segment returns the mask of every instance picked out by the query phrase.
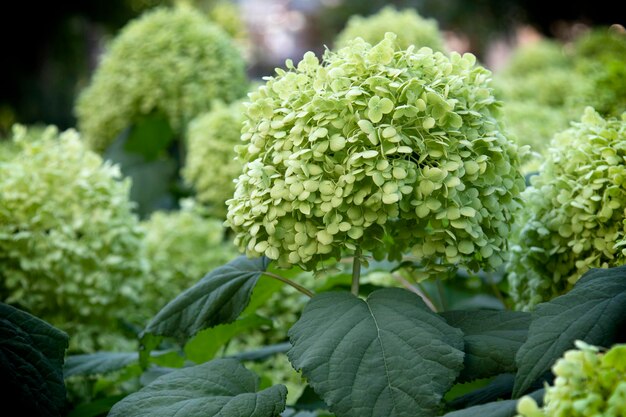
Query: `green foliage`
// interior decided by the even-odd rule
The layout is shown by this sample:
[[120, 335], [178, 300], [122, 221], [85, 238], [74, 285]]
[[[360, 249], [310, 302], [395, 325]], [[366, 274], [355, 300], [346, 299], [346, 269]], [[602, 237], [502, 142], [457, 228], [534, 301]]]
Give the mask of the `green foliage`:
[[528, 309], [541, 302], [568, 291], [583, 273], [593, 267], [606, 267], [623, 264], [626, 252], [621, 249], [625, 241], [624, 211], [626, 200], [626, 169], [623, 163], [626, 152], [626, 120], [604, 119], [591, 108], [587, 108], [580, 122], [573, 124], [571, 128], [556, 135], [538, 175], [531, 177], [531, 186], [522, 194], [527, 206], [519, 218], [510, 266], [509, 281], [513, 300], [519, 308]]
[[60, 416], [65, 405], [65, 386], [63, 380], [62, 368], [66, 349], [68, 345], [68, 336], [44, 321], [8, 305], [0, 302], [0, 389], [2, 390], [3, 406], [13, 412], [19, 411], [20, 415], [28, 415], [50, 417]]
[[232, 259], [236, 254], [235, 248], [224, 240], [224, 228], [220, 220], [208, 218], [204, 210], [191, 200], [183, 200], [179, 211], [167, 212], [154, 212], [148, 220], [141, 223], [145, 233], [144, 244], [146, 257], [150, 265], [150, 282], [146, 282], [142, 291], [144, 301], [145, 311], [152, 315], [178, 294], [194, 284], [210, 271]]
[[464, 367], [458, 381], [469, 381], [479, 378], [485, 378], [495, 376], [507, 372], [514, 372], [517, 368], [515, 361], [516, 354], [521, 345], [525, 342], [530, 324], [530, 314], [521, 312], [481, 310], [477, 311], [450, 311], [441, 313], [446, 322], [451, 326], [461, 329], [464, 335], [465, 347]]
[[355, 38], [360, 37], [370, 44], [376, 44], [383, 40], [386, 32], [394, 32], [398, 35], [396, 42], [400, 49], [406, 49], [413, 44], [415, 48], [429, 47], [437, 51], [445, 51], [444, 41], [436, 20], [423, 18], [413, 9], [407, 9], [400, 11], [388, 5], [375, 14], [367, 17], [354, 15], [347, 21], [346, 26], [337, 36], [335, 42], [335, 50], [346, 46]]
[[191, 122], [187, 131], [187, 151], [186, 160], [182, 175], [186, 182], [193, 186], [196, 192], [196, 199], [200, 202], [208, 205], [211, 213], [218, 217], [226, 218], [226, 201], [233, 196], [235, 188], [234, 180], [239, 176], [242, 170], [242, 164], [236, 159], [235, 146], [241, 143], [240, 137], [243, 120], [243, 107], [239, 101], [228, 106], [217, 106], [211, 111], [199, 116]]
[[515, 50], [503, 72], [509, 77], [524, 77], [529, 74], [535, 74], [542, 71], [553, 69], [568, 69], [571, 65], [572, 59], [557, 41], [543, 40], [523, 45]]
[[110, 342], [109, 338], [119, 319], [133, 319], [133, 305], [139, 298], [136, 281], [146, 271], [142, 256], [142, 233], [128, 197], [129, 181], [121, 181], [118, 168], [105, 162], [96, 154], [87, 150], [75, 131], [67, 131], [57, 135], [46, 133], [38, 140], [26, 140], [27, 131], [19, 129], [13, 141], [21, 148], [19, 154], [9, 161], [0, 164], [0, 292], [4, 301], [17, 304], [74, 335], [80, 330], [80, 336], [72, 339], [73, 347], [87, 350]]
[[156, 112], [165, 115], [173, 131], [180, 134], [194, 117], [210, 109], [212, 101], [216, 99], [230, 102], [242, 96], [246, 90], [244, 61], [228, 36], [198, 11], [184, 7], [172, 9], [159, 9], [145, 13], [142, 17], [128, 24], [111, 44], [95, 74], [91, 84], [79, 97], [76, 108], [80, 129], [93, 150], [103, 151], [126, 128], [139, 121], [142, 117]]
[[233, 322], [245, 308], [249, 301], [253, 289], [260, 275], [266, 270], [268, 263], [264, 257], [251, 260], [242, 256], [212, 271], [196, 284], [182, 293], [164, 307], [149, 323], [144, 331], [142, 338], [145, 347], [142, 353], [146, 354], [157, 345], [158, 336], [165, 336], [175, 338], [184, 342], [201, 330], [221, 324]]
[[489, 72], [475, 63], [475, 56], [453, 54], [449, 56], [427, 49], [398, 51], [392, 33], [374, 47], [358, 39], [337, 52], [326, 52], [322, 65], [311, 52], [295, 67], [288, 61], [288, 71], [280, 70], [253, 94], [246, 111], [242, 138], [246, 143], [237, 148], [245, 170], [238, 180], [234, 198], [229, 201], [228, 223], [237, 233], [236, 244], [250, 256], [265, 255], [284, 267], [296, 264], [307, 270], [319, 269], [321, 261], [341, 257], [342, 251], [360, 248], [380, 259], [387, 255], [396, 260], [409, 248], [423, 262], [425, 275], [440, 274], [460, 264], [472, 270], [493, 268], [501, 264], [514, 211], [519, 207], [519, 194], [525, 185], [520, 172], [517, 146], [503, 135], [497, 118], [499, 105], [489, 86]]
[[600, 416], [605, 417], [620, 417], [626, 415], [626, 345], [616, 345], [604, 353], [597, 347], [589, 345], [577, 340], [576, 345], [577, 349], [567, 351], [551, 368], [556, 377], [554, 384], [546, 388], [543, 409], [539, 408], [535, 400], [530, 397], [524, 397], [517, 403], [517, 409], [521, 417], [557, 417], [561, 416], [578, 417]]
[[[463, 365], [463, 335], [461, 331], [447, 325], [444, 320], [428, 309], [418, 296], [402, 289], [386, 289], [373, 292], [365, 301], [347, 293], [331, 292], [315, 296], [306, 307], [301, 318], [290, 331], [290, 340], [293, 346], [288, 355], [294, 367], [301, 370], [311, 385], [336, 415], [352, 417], [391, 415], [398, 417], [420, 415], [430, 416], [440, 410], [442, 396], [451, 386]], [[339, 320], [329, 321], [329, 317], [339, 317]]]
[[582, 340], [588, 343], [609, 346], [623, 333], [626, 326], [626, 266], [606, 270], [602, 269], [595, 269], [587, 273], [570, 292], [547, 303], [540, 304], [532, 314], [532, 320], [528, 333], [528, 337], [517, 353], [518, 370], [513, 395], [517, 397], [525, 392], [534, 382], [543, 378], [550, 367], [565, 351], [573, 347], [575, 340]]
[[286, 390], [285, 386], [274, 386], [258, 392], [258, 378], [236, 361], [231, 359], [220, 359], [200, 365], [181, 369], [162, 376], [137, 392], [130, 395], [115, 405], [109, 414], [110, 417], [169, 417], [174, 415], [224, 417], [278, 417], [285, 407]]

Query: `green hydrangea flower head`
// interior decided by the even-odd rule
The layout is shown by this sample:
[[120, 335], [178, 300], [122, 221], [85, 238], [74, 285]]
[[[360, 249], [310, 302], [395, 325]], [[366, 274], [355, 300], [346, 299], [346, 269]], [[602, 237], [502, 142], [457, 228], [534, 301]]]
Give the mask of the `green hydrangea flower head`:
[[172, 9], [160, 8], [146, 13], [128, 24], [112, 42], [95, 73], [91, 83], [82, 93], [77, 101], [76, 112], [80, 129], [92, 148], [99, 151], [104, 150], [122, 131], [148, 114], [159, 113], [165, 116], [174, 132], [183, 133], [188, 122], [198, 115], [209, 110], [213, 100], [219, 99], [226, 102], [234, 101], [244, 95], [247, 89], [244, 60], [228, 35], [204, 16], [201, 12], [184, 6]]
[[603, 116], [618, 116], [626, 110], [626, 97], [624, 93], [626, 89], [626, 34], [605, 28], [592, 31], [580, 37], [574, 44], [579, 72], [590, 80], [586, 82], [589, 86], [579, 101], [592, 106]]
[[151, 281], [145, 285], [145, 302], [151, 315], [155, 313], [179, 293], [193, 285], [213, 269], [224, 264], [236, 256], [235, 246], [224, 241], [224, 228], [222, 220], [209, 218], [204, 208], [190, 199], [182, 200], [180, 210], [169, 212], [155, 211], [148, 220], [141, 223], [145, 233], [145, 245], [146, 255], [151, 267]]
[[528, 396], [522, 397], [517, 404], [518, 417], [589, 417], [593, 416], [612, 417], [622, 417], [626, 415], [626, 345], [622, 344], [615, 345], [604, 353], [598, 347], [592, 346], [580, 341], [576, 341], [576, 349], [567, 351], [555, 364], [552, 369], [556, 378], [552, 386], [547, 386], [544, 398], [544, 405], [541, 409], [534, 400]]
[[0, 162], [0, 292], [4, 302], [16, 303], [38, 316], [69, 332], [72, 336], [81, 325], [95, 325], [101, 333], [106, 326], [112, 327], [117, 319], [126, 316], [122, 310], [139, 300], [135, 280], [145, 274], [145, 263], [142, 257], [142, 234], [129, 197], [130, 182], [122, 180], [118, 167], [104, 162], [100, 156], [88, 150], [76, 132], [71, 130], [58, 134], [55, 129], [46, 129], [39, 140], [33, 140], [25, 128], [17, 128], [13, 139], [21, 149], [10, 161]]
[[207, 205], [212, 215], [222, 218], [226, 218], [226, 201], [232, 197], [235, 187], [234, 180], [241, 174], [242, 164], [236, 158], [235, 146], [241, 143], [241, 131], [243, 120], [243, 106], [241, 102], [236, 102], [228, 106], [224, 105], [216, 105], [214, 109], [199, 116], [191, 122], [187, 131], [187, 152], [185, 165], [182, 171], [182, 177], [196, 190], [196, 199], [203, 204]]
[[519, 47], [513, 53], [506, 67], [495, 74], [494, 83], [497, 92], [503, 101], [503, 116], [507, 127], [515, 136], [521, 145], [530, 145], [534, 151], [543, 153], [554, 134], [567, 128], [574, 115], [580, 114], [585, 106], [582, 100], [590, 85], [588, 77], [576, 71], [572, 55], [566, 53], [563, 46], [553, 41], [543, 40]]
[[475, 63], [474, 55], [444, 54], [427, 48], [400, 50], [395, 44], [395, 35], [389, 32], [384, 40], [373, 46], [358, 38], [337, 52], [327, 51], [322, 63], [310, 51], [296, 67], [288, 60], [286, 72], [281, 69], [253, 94], [247, 105], [238, 154], [244, 166], [242, 175], [238, 178], [234, 197], [228, 201], [227, 223], [236, 231], [236, 244], [250, 256], [266, 255], [285, 267], [295, 264], [314, 271], [322, 261], [341, 257], [342, 250], [372, 252], [378, 260], [387, 256], [396, 260], [410, 247], [429, 273], [440, 273], [460, 263], [473, 270], [494, 267], [501, 263], [513, 214], [519, 205], [519, 194], [525, 185], [519, 170], [518, 146], [503, 135], [498, 119], [499, 104], [489, 86], [490, 72]]
[[335, 42], [335, 50], [347, 46], [351, 40], [360, 37], [370, 44], [375, 44], [383, 40], [386, 32], [395, 32], [397, 36], [396, 41], [399, 48], [405, 49], [414, 44], [415, 48], [428, 47], [437, 51], [445, 51], [444, 41], [436, 20], [423, 18], [413, 9], [407, 9], [400, 11], [390, 6], [382, 8], [378, 13], [368, 17], [352, 16], [348, 21], [345, 28], [337, 35]]
[[512, 296], [519, 309], [529, 309], [541, 302], [562, 294], [572, 288], [581, 275], [591, 268], [622, 265], [626, 257], [626, 229], [625, 222], [626, 196], [626, 115], [620, 119], [604, 119], [589, 106], [585, 111], [580, 122], [573, 123], [572, 127], [555, 135], [545, 160], [537, 175], [531, 178], [531, 186], [523, 194], [525, 206], [514, 232], [516, 236], [512, 250], [509, 280]]

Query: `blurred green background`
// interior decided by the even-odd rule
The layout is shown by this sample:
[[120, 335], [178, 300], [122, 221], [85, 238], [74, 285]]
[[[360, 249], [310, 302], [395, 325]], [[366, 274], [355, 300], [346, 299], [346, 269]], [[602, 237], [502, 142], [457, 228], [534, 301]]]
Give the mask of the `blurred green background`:
[[[446, 36], [450, 49], [474, 52], [487, 66], [497, 66], [508, 45], [514, 44], [520, 33], [527, 33], [529, 29], [545, 36], [567, 39], [586, 26], [624, 24], [615, 10], [615, 3], [607, 1], [582, 1], [552, 2], [548, 9], [544, 2], [516, 0], [405, 0], [393, 1], [371, 0], [236, 0], [249, 32], [248, 71], [252, 79], [272, 73], [274, 67], [281, 66], [286, 58], [299, 59], [307, 49], [320, 53], [325, 45], [331, 46], [334, 38], [352, 14], [370, 15], [386, 5], [393, 5], [399, 8], [415, 7], [422, 16], [436, 19]], [[34, 124], [54, 124], [63, 129], [74, 126], [73, 104], [78, 93], [87, 85], [105, 45], [125, 23], [150, 8], [171, 3], [167, 0], [111, 0], [106, 2], [73, 0], [60, 2], [12, 2], [10, 12], [3, 13], [6, 21], [0, 27], [2, 46], [0, 72], [0, 136], [5, 136], [13, 123]], [[216, 0], [195, 0], [206, 9], [210, 9]]]

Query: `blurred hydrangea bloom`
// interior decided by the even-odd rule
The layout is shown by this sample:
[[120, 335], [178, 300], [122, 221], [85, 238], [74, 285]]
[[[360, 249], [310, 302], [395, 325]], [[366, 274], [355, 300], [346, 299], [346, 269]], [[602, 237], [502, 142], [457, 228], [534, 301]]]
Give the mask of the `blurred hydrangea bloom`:
[[240, 139], [243, 120], [243, 105], [239, 101], [228, 106], [218, 105], [211, 111], [201, 115], [191, 122], [187, 131], [187, 152], [185, 165], [182, 171], [182, 176], [188, 184], [192, 185], [196, 192], [196, 199], [203, 204], [207, 205], [212, 215], [222, 218], [226, 218], [226, 201], [232, 197], [235, 187], [234, 180], [240, 175], [242, 168], [241, 162], [235, 159], [236, 155], [235, 146], [241, 143]]
[[585, 110], [581, 122], [573, 123], [572, 127], [555, 135], [545, 160], [537, 175], [531, 178], [531, 186], [524, 192], [525, 208], [520, 216], [516, 233], [516, 245], [512, 246], [511, 272], [509, 276], [511, 294], [518, 308], [528, 309], [540, 302], [548, 300], [569, 290], [584, 272], [594, 267], [609, 267], [623, 264], [626, 257], [626, 228], [624, 224], [626, 203], [626, 167], [623, 162], [626, 157], [626, 115], [620, 120], [603, 118], [590, 107]]
[[563, 47], [556, 42], [543, 40], [516, 49], [506, 67], [495, 75], [495, 87], [503, 102], [503, 116], [508, 129], [522, 145], [530, 145], [534, 151], [543, 152], [554, 134], [568, 127], [573, 115], [580, 114], [584, 107], [581, 101], [590, 84], [586, 77], [576, 71], [572, 55], [566, 53]]
[[151, 316], [182, 291], [190, 287], [212, 270], [236, 257], [235, 247], [224, 240], [224, 230], [223, 221], [206, 217], [205, 211], [191, 200], [182, 200], [180, 211], [166, 212], [154, 212], [149, 219], [141, 224], [145, 231], [145, 244], [146, 254], [151, 266], [151, 281], [144, 290], [146, 310]]
[[142, 234], [128, 198], [130, 182], [121, 180], [118, 168], [102, 161], [100, 156], [86, 149], [76, 132], [71, 130], [59, 134], [53, 129], [46, 129], [38, 141], [28, 137], [27, 130], [19, 126], [15, 131], [14, 140], [21, 150], [10, 161], [0, 162], [0, 291], [5, 302], [18, 304], [33, 313], [69, 332], [73, 339], [81, 325], [93, 325], [94, 338], [98, 338], [98, 330], [115, 325], [116, 320], [125, 316], [122, 310], [139, 299], [135, 279], [145, 273], [145, 264], [141, 256]]
[[360, 37], [370, 44], [375, 44], [383, 40], [386, 32], [395, 32], [397, 36], [396, 43], [400, 49], [405, 49], [414, 44], [415, 48], [429, 47], [435, 51], [445, 51], [444, 41], [436, 20], [423, 18], [413, 9], [398, 10], [388, 6], [371, 16], [366, 17], [358, 16], [352, 16], [348, 21], [345, 28], [337, 35], [335, 42], [335, 49], [347, 46], [351, 40]]
[[552, 369], [556, 378], [552, 386], [547, 386], [544, 398], [544, 405], [541, 409], [532, 398], [527, 396], [521, 398], [517, 404], [518, 417], [589, 417], [593, 416], [612, 417], [622, 417], [626, 415], [626, 344], [616, 345], [606, 352], [601, 352], [599, 348], [577, 341], [576, 345], [577, 349], [567, 351], [555, 364]]
[[228, 224], [236, 231], [236, 244], [250, 256], [266, 255], [284, 267], [295, 264], [314, 271], [323, 260], [341, 257], [343, 249], [370, 251], [378, 258], [398, 259], [410, 248], [422, 262], [427, 275], [445, 272], [459, 263], [473, 270], [495, 267], [501, 263], [514, 212], [519, 206], [519, 193], [524, 187], [524, 180], [519, 172], [518, 147], [503, 135], [498, 119], [499, 102], [495, 99], [489, 86], [490, 71], [475, 65], [475, 56], [452, 53], [450, 57], [428, 48], [397, 50], [394, 34], [388, 33], [383, 41], [373, 46], [358, 38], [336, 52], [327, 51], [321, 64], [313, 53], [307, 53], [297, 67], [287, 61], [287, 71], [280, 70], [251, 96], [246, 111], [239, 156], [245, 165], [237, 183], [234, 198], [228, 201]]
[[143, 116], [156, 112], [165, 116], [174, 132], [182, 133], [190, 120], [209, 109], [213, 100], [218, 99], [229, 102], [239, 99], [247, 90], [244, 59], [227, 34], [196, 10], [181, 7], [173, 9], [156, 9], [129, 23], [111, 44], [95, 74], [90, 86], [82, 92], [78, 100], [76, 110], [80, 129], [92, 148], [101, 152], [124, 130]]

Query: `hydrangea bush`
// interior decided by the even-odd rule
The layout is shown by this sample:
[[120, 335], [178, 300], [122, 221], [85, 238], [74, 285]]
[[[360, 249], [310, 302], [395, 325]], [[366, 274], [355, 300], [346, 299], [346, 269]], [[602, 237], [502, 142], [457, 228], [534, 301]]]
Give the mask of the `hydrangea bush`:
[[232, 259], [236, 253], [235, 247], [224, 241], [224, 228], [220, 220], [208, 218], [202, 208], [191, 200], [184, 200], [181, 204], [181, 210], [170, 212], [154, 212], [148, 220], [142, 223], [145, 233], [145, 244], [146, 256], [150, 263], [152, 280], [142, 289], [145, 298], [146, 312], [153, 314], [174, 296], [196, 283], [208, 272]]
[[531, 308], [538, 303], [552, 298], [569, 290], [582, 274], [593, 267], [609, 267], [623, 264], [626, 257], [626, 234], [624, 210], [626, 206], [626, 168], [623, 161], [626, 156], [626, 119], [604, 119], [591, 108], [587, 108], [580, 122], [573, 124], [571, 128], [556, 134], [538, 175], [531, 177], [531, 186], [524, 193], [525, 209], [519, 219], [516, 238], [517, 244], [512, 247], [511, 271], [509, 278], [512, 296], [518, 307], [525, 309]]
[[517, 405], [518, 417], [588, 417], [592, 416], [613, 417], [620, 417], [626, 415], [626, 345], [615, 345], [605, 353], [597, 347], [578, 341], [576, 345], [577, 349], [568, 351], [557, 361], [552, 370], [556, 378], [552, 386], [547, 386], [544, 398], [544, 405], [541, 409], [531, 397], [522, 397]]
[[210, 21], [199, 11], [181, 7], [172, 9], [163, 8], [148, 12], [126, 26], [112, 42], [94, 75], [91, 84], [83, 91], [78, 100], [76, 110], [80, 129], [92, 148], [100, 151], [105, 149], [124, 129], [148, 114], [159, 113], [165, 116], [174, 132], [181, 134], [190, 120], [209, 109], [213, 100], [218, 99], [229, 102], [240, 98], [247, 90], [244, 60], [228, 35]]
[[235, 187], [234, 181], [241, 172], [241, 163], [235, 159], [236, 155], [234, 148], [241, 143], [241, 129], [243, 121], [243, 108], [241, 102], [236, 102], [228, 106], [218, 106], [211, 111], [201, 115], [191, 122], [187, 131], [187, 150], [186, 161], [181, 174], [188, 184], [192, 185], [196, 193], [196, 199], [209, 207], [211, 214], [221, 218], [226, 218], [226, 202], [233, 194]]
[[17, 304], [69, 332], [74, 344], [89, 343], [87, 333], [84, 340], [74, 339], [78, 327], [92, 325], [93, 337], [97, 339], [104, 335], [101, 329], [114, 327], [116, 320], [125, 316], [122, 310], [138, 301], [138, 293], [133, 280], [145, 273], [145, 265], [141, 257], [142, 234], [128, 198], [130, 182], [121, 180], [118, 168], [105, 162], [96, 154], [87, 150], [76, 132], [69, 130], [58, 135], [54, 129], [47, 129], [39, 140], [27, 139], [28, 132], [20, 127], [15, 134], [14, 140], [21, 150], [10, 161], [0, 162], [0, 291], [3, 301]]
[[395, 32], [397, 36], [396, 41], [399, 48], [405, 49], [412, 45], [418, 48], [423, 47], [429, 47], [435, 51], [445, 51], [444, 40], [435, 19], [427, 19], [422, 17], [413, 9], [398, 10], [389, 6], [383, 8], [377, 13], [369, 17], [353, 16], [348, 20], [345, 28], [337, 35], [335, 42], [335, 49], [347, 46], [351, 40], [360, 37], [370, 44], [375, 44], [383, 40], [386, 32]]
[[398, 258], [410, 248], [430, 273], [440, 273], [459, 263], [473, 269], [495, 267], [501, 263], [514, 211], [519, 207], [519, 194], [525, 185], [519, 170], [518, 147], [502, 133], [498, 119], [499, 105], [490, 88], [490, 72], [475, 64], [475, 56], [452, 53], [450, 57], [427, 48], [400, 50], [395, 43], [395, 35], [390, 33], [374, 47], [359, 38], [337, 52], [327, 51], [321, 64], [311, 52], [296, 66], [287, 61], [287, 71], [280, 70], [251, 96], [246, 110], [242, 138], [246, 142], [237, 149], [244, 168], [237, 182], [234, 198], [228, 201], [228, 223], [236, 233], [236, 243], [250, 257], [265, 255], [282, 266], [297, 265], [309, 270], [318, 268], [321, 261], [341, 257], [344, 250], [373, 252], [376, 258]]

